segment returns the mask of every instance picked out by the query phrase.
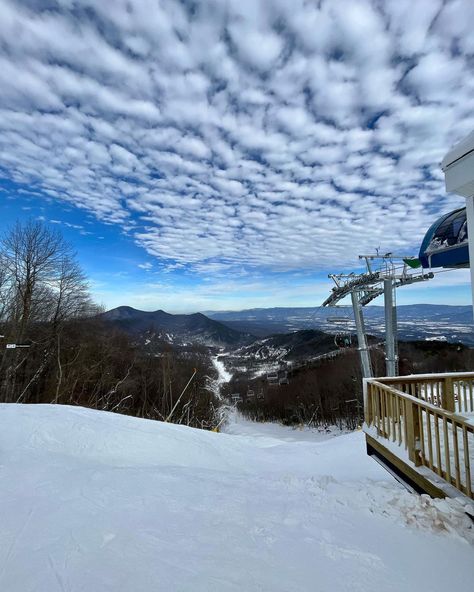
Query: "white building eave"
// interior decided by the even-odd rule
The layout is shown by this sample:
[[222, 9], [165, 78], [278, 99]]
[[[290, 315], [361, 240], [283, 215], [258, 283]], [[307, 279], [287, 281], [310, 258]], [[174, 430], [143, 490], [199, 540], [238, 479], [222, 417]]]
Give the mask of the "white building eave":
[[458, 160], [474, 150], [474, 130], [468, 136], [453, 146], [443, 159], [441, 165], [442, 170], [445, 171], [447, 168]]
[[446, 190], [466, 197], [474, 196], [474, 130], [464, 139], [453, 147], [444, 158], [441, 164], [442, 169], [445, 174], [446, 186]]
[[442, 168], [445, 174], [446, 190], [466, 197], [466, 209], [469, 244], [469, 254], [471, 278], [471, 284], [473, 307], [474, 310], [474, 130], [469, 135], [450, 150], [442, 161]]

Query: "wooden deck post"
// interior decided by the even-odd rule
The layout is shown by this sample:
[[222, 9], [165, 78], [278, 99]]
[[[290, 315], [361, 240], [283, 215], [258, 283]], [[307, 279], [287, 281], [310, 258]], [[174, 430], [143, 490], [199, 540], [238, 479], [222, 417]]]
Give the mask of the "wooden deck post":
[[365, 420], [368, 426], [372, 425], [373, 419], [373, 408], [372, 410], [373, 402], [373, 393], [374, 385], [373, 385], [365, 379], [363, 379], [364, 403]]
[[409, 458], [416, 466], [421, 466], [421, 461], [419, 453], [420, 447], [420, 427], [418, 411], [418, 407], [410, 401], [406, 400], [405, 403], [405, 419], [407, 427], [407, 450]]
[[453, 383], [453, 379], [450, 377], [445, 377], [443, 383], [442, 407], [447, 411], [451, 412], [455, 412], [455, 401]]

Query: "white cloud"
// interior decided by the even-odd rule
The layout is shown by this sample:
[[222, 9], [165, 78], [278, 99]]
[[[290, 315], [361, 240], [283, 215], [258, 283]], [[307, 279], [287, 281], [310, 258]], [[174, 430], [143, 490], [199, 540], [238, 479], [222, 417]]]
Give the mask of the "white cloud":
[[41, 4], [3, 0], [0, 28], [0, 171], [6, 177], [92, 213], [102, 221], [122, 226], [149, 254], [161, 259], [169, 272], [188, 264], [199, 274], [232, 274], [238, 269], [311, 270], [355, 265], [357, 254], [380, 246], [385, 250], [415, 252], [425, 230], [439, 213], [463, 202], [446, 194], [438, 163], [450, 145], [474, 127], [474, 79], [471, 75], [474, 47], [469, 27], [473, 9], [470, 0], [443, 3], [433, 0], [376, 2], [335, 0], [317, 3], [300, 0], [203, 0], [193, 5], [172, 0], [154, 4], [146, 0], [51, 2], [43, 9]]
[[147, 271], [151, 270], [153, 268], [153, 264], [149, 262], [144, 262], [146, 263], [138, 264], [138, 266], [139, 268], [144, 270]]

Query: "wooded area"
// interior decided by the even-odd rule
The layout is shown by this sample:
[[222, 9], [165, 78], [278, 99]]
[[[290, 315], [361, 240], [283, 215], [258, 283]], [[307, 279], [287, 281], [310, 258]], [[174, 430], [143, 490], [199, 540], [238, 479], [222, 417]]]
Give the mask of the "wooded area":
[[[288, 371], [289, 383], [281, 385], [272, 385], [263, 377], [251, 381], [246, 374], [236, 374], [225, 390], [226, 394], [237, 393], [242, 395], [243, 401], [237, 405], [239, 410], [248, 418], [260, 421], [276, 421], [291, 425], [302, 424], [317, 427], [335, 425], [342, 429], [354, 430], [363, 423], [363, 404], [362, 381], [358, 350], [354, 347], [345, 350], [342, 355], [309, 363]], [[423, 342], [399, 342], [400, 374], [464, 371], [474, 366], [474, 350], [460, 344], [451, 344], [443, 342], [427, 341]], [[385, 372], [385, 354], [382, 346], [370, 350], [375, 376], [383, 376]], [[250, 398], [246, 395], [249, 390], [257, 395]]]
[[165, 420], [197, 427], [212, 428], [216, 422], [216, 402], [208, 387], [210, 368], [209, 357], [197, 348], [181, 352], [169, 347], [165, 349], [144, 348], [100, 319], [101, 310], [91, 299], [87, 281], [70, 246], [65, 242], [60, 233], [47, 227], [42, 222], [18, 224], [3, 236], [0, 245], [0, 332], [3, 336], [0, 341], [0, 401], [22, 403], [56, 403], [78, 405], [104, 410], [125, 413], [145, 418]]

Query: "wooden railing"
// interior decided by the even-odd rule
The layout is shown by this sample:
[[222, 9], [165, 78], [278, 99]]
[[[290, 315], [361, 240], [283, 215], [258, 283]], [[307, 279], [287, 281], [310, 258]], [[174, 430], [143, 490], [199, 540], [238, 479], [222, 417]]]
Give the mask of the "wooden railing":
[[474, 415], [472, 424], [464, 414], [474, 413], [474, 373], [457, 373], [455, 374], [429, 375], [373, 379], [366, 381], [365, 418], [368, 430], [375, 429], [377, 438], [395, 454], [401, 450], [415, 466], [426, 466], [451, 485], [474, 500], [474, 485], [471, 474], [471, 465], [474, 461]]
[[390, 386], [398, 390], [430, 403], [445, 410], [460, 413], [474, 413], [474, 373], [452, 373], [450, 374], [442, 374], [416, 375], [401, 377], [393, 377], [380, 379], [381, 382]]

